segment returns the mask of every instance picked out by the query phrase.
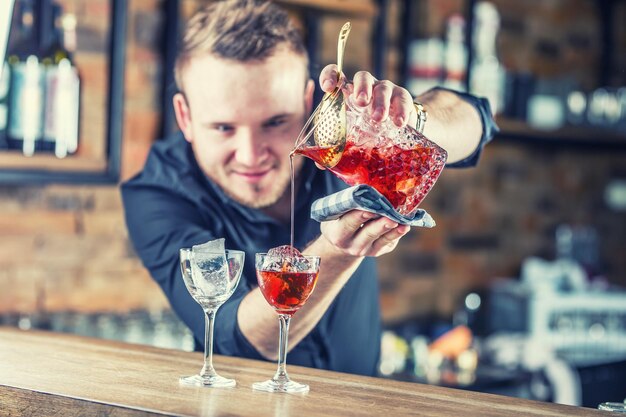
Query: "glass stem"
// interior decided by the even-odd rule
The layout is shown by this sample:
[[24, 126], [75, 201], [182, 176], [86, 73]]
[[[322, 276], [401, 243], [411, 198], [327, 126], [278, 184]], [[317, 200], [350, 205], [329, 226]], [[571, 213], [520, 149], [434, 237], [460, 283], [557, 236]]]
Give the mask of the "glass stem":
[[205, 333], [204, 356], [204, 365], [200, 373], [200, 376], [205, 377], [211, 377], [217, 375], [214, 369], [212, 361], [213, 353], [213, 334], [216, 309], [205, 310]]
[[288, 382], [289, 378], [286, 369], [286, 361], [288, 341], [289, 323], [290, 325], [291, 316], [286, 314], [279, 314], [280, 333], [279, 334], [279, 344], [278, 367], [275, 375], [273, 379], [276, 381]]

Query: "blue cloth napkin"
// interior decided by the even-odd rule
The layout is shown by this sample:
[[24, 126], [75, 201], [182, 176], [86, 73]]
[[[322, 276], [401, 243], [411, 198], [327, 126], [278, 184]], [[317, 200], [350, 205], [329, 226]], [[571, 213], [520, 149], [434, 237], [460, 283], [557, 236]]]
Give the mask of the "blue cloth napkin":
[[398, 213], [387, 199], [374, 188], [367, 185], [357, 185], [346, 189], [317, 200], [311, 205], [311, 218], [319, 222], [336, 219], [348, 211], [356, 209], [379, 214], [388, 218], [400, 224], [422, 227], [431, 228], [435, 226], [435, 222], [431, 216], [423, 209], [418, 209], [414, 215], [410, 217], [404, 216]]

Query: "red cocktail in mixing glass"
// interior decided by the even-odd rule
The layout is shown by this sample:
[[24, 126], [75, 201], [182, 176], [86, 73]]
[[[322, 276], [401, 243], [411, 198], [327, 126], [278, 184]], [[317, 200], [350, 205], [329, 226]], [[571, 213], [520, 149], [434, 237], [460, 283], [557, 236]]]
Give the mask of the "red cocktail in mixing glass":
[[[349, 83], [345, 83], [336, 95], [321, 103], [314, 118], [297, 140], [293, 153], [306, 156], [328, 169], [349, 185], [366, 184], [372, 186], [388, 199], [400, 214], [407, 216], [413, 215], [438, 178], [446, 162], [447, 152], [411, 127], [398, 128], [388, 119], [380, 123], [371, 120], [368, 110], [358, 106], [351, 100]], [[346, 130], [344, 135], [335, 134], [342, 129]]]

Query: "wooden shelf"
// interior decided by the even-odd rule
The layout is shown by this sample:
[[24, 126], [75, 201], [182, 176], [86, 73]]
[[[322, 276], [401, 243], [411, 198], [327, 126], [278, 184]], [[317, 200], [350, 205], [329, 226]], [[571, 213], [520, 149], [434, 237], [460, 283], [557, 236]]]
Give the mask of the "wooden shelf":
[[[46, 184], [50, 183], [101, 184], [115, 184], [119, 181], [121, 161], [121, 143], [123, 135], [124, 107], [124, 85], [128, 7], [126, 0], [103, 0], [102, 7], [109, 12], [105, 23], [110, 27], [103, 39], [99, 39], [100, 32], [93, 32], [94, 40], [102, 40], [107, 44], [106, 57], [108, 61], [106, 79], [106, 107], [101, 110], [105, 113], [99, 115], [97, 121], [105, 120], [104, 138], [94, 137], [86, 138], [81, 135], [81, 143], [86, 141], [104, 151], [100, 156], [100, 150], [94, 155], [84, 155], [79, 153], [60, 160], [51, 154], [38, 153], [31, 157], [25, 157], [18, 151], [0, 149], [0, 184]], [[52, 14], [53, 0], [38, 0], [32, 24], [45, 35], [50, 20], [46, 21]], [[99, 91], [100, 75], [90, 77], [88, 82], [82, 78], [81, 97], [83, 92], [89, 90]], [[79, 48], [77, 61], [91, 53], [87, 50]], [[79, 34], [84, 30], [92, 30], [88, 24], [83, 28], [79, 19]], [[81, 114], [88, 104], [82, 97]]]
[[300, 7], [318, 10], [324, 12], [338, 14], [355, 15], [370, 18], [376, 16], [378, 12], [378, 8], [372, 0], [296, 0], [279, 0], [276, 2], [288, 6]]
[[70, 156], [60, 159], [51, 154], [46, 154], [42, 153], [27, 157], [18, 151], [3, 151], [0, 155], [0, 165], [3, 170], [48, 170], [51, 172], [59, 171], [76, 172], [104, 171], [107, 166], [107, 161], [103, 158], [94, 158]]
[[603, 149], [608, 148], [622, 150], [626, 150], [626, 135], [614, 130], [581, 126], [566, 125], [557, 129], [549, 130], [543, 130], [534, 128], [523, 121], [501, 117], [497, 117], [496, 121], [501, 131], [497, 136], [499, 140], [509, 140], [519, 142], [525, 142], [532, 144], [574, 146]]

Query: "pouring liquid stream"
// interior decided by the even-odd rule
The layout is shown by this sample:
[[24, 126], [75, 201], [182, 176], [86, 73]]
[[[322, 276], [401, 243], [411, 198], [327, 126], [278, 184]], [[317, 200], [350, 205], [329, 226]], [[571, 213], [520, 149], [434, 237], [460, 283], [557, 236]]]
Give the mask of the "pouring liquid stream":
[[343, 79], [341, 71], [346, 40], [350, 30], [349, 22], [342, 27], [338, 42], [338, 70], [337, 85], [333, 91], [326, 93], [303, 127], [295, 142], [294, 148], [290, 153], [291, 185], [291, 247], [294, 244], [295, 176], [293, 161], [295, 154], [310, 158], [320, 167], [324, 167], [350, 186], [365, 184], [377, 190], [400, 215], [413, 216], [441, 173], [447, 159], [447, 152], [411, 127], [397, 127], [389, 121], [374, 123], [367, 112], [355, 105], [350, 96], [350, 82]]
[[[296, 140], [294, 149], [290, 153], [291, 187], [291, 217], [290, 244], [294, 248], [294, 221], [295, 199], [295, 176], [293, 158], [296, 153], [311, 157], [299, 149], [307, 141], [306, 137], [314, 134], [316, 143], [331, 144], [331, 149], [339, 150], [330, 154], [334, 160], [331, 164], [325, 158], [320, 162], [314, 158], [321, 165], [328, 167], [333, 166], [341, 157], [341, 152], [345, 143], [345, 108], [343, 104], [343, 95], [341, 91], [342, 87], [340, 83], [342, 74], [344, 52], [348, 36], [351, 30], [351, 22], [346, 22], [341, 28], [338, 39], [337, 54], [337, 85], [332, 92], [326, 92], [320, 103], [306, 122], [300, 134]], [[310, 133], [305, 136], [308, 127], [312, 127]]]
[[294, 155], [294, 151], [292, 151], [289, 156], [290, 162], [291, 185], [290, 208], [290, 243], [291, 247], [294, 247], [294, 226], [295, 194], [295, 175], [293, 161]]

